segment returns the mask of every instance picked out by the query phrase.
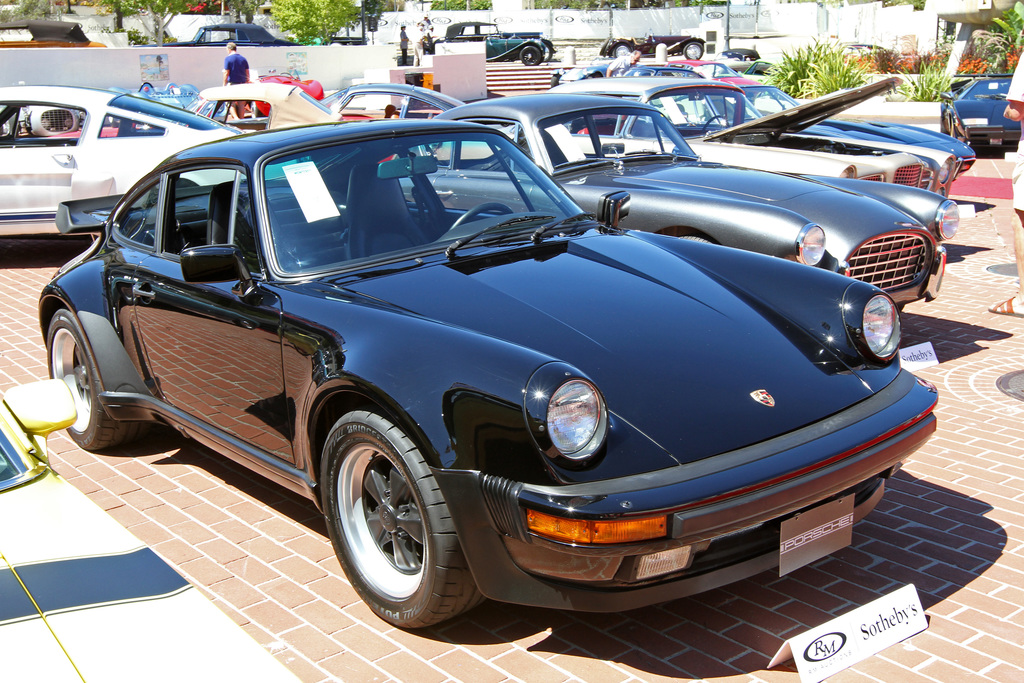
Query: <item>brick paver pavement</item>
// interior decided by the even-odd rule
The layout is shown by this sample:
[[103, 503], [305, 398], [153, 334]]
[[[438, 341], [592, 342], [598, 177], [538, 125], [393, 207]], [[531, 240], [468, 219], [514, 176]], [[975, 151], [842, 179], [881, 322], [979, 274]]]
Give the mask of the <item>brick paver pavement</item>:
[[[342, 574], [315, 506], [170, 431], [158, 431], [141, 443], [99, 455], [82, 452], [63, 433], [50, 439], [56, 469], [169, 561], [304, 681], [622, 682], [688, 679], [798, 681], [792, 666], [767, 671], [768, 660], [785, 639], [908, 583], [915, 583], [930, 620], [928, 630], [832, 678], [836, 681], [1024, 681], [1024, 413], [1024, 404], [996, 389], [1000, 376], [1024, 369], [1024, 320], [987, 314], [986, 306], [1011, 294], [1015, 282], [986, 268], [1013, 261], [1008, 239], [1012, 212], [1008, 201], [957, 197], [978, 210], [949, 245], [951, 260], [940, 299], [908, 306], [904, 316], [905, 345], [932, 341], [941, 363], [918, 373], [940, 387], [939, 432], [896, 477], [879, 508], [855, 528], [854, 545], [783, 578], [767, 573], [703, 595], [621, 614], [593, 615], [488, 603], [451, 622], [416, 633], [399, 631], [378, 619], [360, 602]], [[84, 247], [84, 242], [61, 238], [0, 241], [0, 386], [46, 377], [45, 351], [35, 319], [36, 294], [55, 269]], [[981, 160], [972, 175], [1006, 176], [1010, 166], [1000, 158]]]

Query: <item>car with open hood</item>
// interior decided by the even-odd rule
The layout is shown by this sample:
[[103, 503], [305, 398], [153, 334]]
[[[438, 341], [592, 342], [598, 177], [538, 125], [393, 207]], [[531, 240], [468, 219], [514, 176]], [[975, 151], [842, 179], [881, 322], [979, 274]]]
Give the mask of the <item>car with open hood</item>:
[[[484, 598], [563, 609], [615, 612], [673, 599], [778, 567], [783, 574], [850, 543], [852, 524], [879, 503], [886, 481], [935, 430], [936, 391], [900, 367], [898, 306], [885, 292], [864, 282], [758, 254], [613, 227], [585, 212], [508, 138], [489, 127], [431, 119], [263, 131], [189, 149], [168, 159], [116, 202], [65, 203], [62, 228], [102, 232], [91, 248], [62, 268], [41, 293], [39, 308], [51, 375], [72, 385], [81, 419], [68, 432], [83, 449], [101, 450], [139, 438], [147, 423], [165, 423], [319, 504], [342, 567], [355, 590], [378, 617], [406, 629], [438, 623], [476, 606]], [[609, 192], [601, 216], [614, 224], [627, 198]], [[796, 540], [823, 524], [835, 528], [802, 544]]]
[[[843, 112], [838, 112], [799, 131], [809, 135], [836, 138], [845, 138], [872, 142], [895, 143], [927, 148], [952, 154], [960, 160], [957, 175], [961, 175], [975, 163], [977, 155], [971, 146], [951, 135], [921, 126], [909, 124], [877, 121], [867, 121], [850, 118], [835, 118]], [[762, 114], [767, 115], [797, 107], [803, 104], [774, 85], [762, 84], [741, 86], [748, 98]]]
[[0, 189], [0, 236], [56, 231], [54, 219], [58, 204], [62, 201], [124, 192], [137, 180], [168, 155], [195, 144], [238, 134], [237, 130], [167, 104], [130, 94], [70, 86], [0, 86]]
[[557, 86], [551, 92], [564, 92], [602, 94], [649, 103], [663, 111], [703, 159], [765, 170], [820, 176], [849, 177], [925, 188], [946, 195], [958, 169], [958, 160], [954, 155], [927, 148], [902, 146], [897, 143], [869, 142], [804, 134], [802, 129], [857, 103], [895, 87], [899, 79], [890, 79], [853, 91], [842, 91], [766, 117], [748, 100], [740, 86], [708, 81], [648, 78], [615, 78], [580, 81]]
[[588, 211], [599, 212], [605, 194], [623, 190], [631, 195], [629, 214], [622, 218], [622, 226], [755, 251], [847, 274], [882, 287], [901, 305], [919, 299], [932, 299], [939, 293], [947, 255], [941, 243], [955, 234], [960, 219], [956, 203], [926, 190], [876, 182], [836, 178], [811, 179], [713, 163], [700, 159], [667, 118], [652, 106], [620, 99], [583, 95], [551, 94], [517, 96], [469, 103], [443, 113], [437, 117], [477, 122], [502, 130], [548, 171]]

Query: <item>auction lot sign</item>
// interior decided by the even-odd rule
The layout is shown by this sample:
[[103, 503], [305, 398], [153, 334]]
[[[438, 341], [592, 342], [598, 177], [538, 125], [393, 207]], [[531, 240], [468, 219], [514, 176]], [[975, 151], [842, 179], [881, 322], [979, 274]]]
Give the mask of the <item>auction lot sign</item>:
[[816, 628], [789, 639], [770, 662], [769, 669], [791, 658], [794, 660], [803, 683], [817, 683], [927, 628], [927, 620], [915, 586], [909, 584], [893, 592]]

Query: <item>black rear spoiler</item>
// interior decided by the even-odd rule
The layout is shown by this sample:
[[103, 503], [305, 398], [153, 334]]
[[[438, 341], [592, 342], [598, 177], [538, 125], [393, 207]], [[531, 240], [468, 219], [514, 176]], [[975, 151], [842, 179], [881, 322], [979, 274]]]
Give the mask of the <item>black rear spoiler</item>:
[[108, 217], [122, 196], [122, 194], [98, 197], [63, 202], [58, 205], [55, 220], [58, 230], [63, 234], [93, 233], [102, 231]]

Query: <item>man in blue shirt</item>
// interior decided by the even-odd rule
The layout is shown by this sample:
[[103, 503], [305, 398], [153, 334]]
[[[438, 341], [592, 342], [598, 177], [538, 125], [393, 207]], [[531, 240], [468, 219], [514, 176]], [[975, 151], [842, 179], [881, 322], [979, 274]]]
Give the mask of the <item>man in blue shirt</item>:
[[[241, 55], [237, 53], [237, 45], [233, 42], [229, 42], [226, 47], [229, 54], [224, 58], [223, 73], [223, 81], [224, 85], [234, 85], [249, 82], [249, 66], [247, 60]], [[232, 102], [231, 108], [237, 118], [243, 118], [244, 114], [242, 102]]]

